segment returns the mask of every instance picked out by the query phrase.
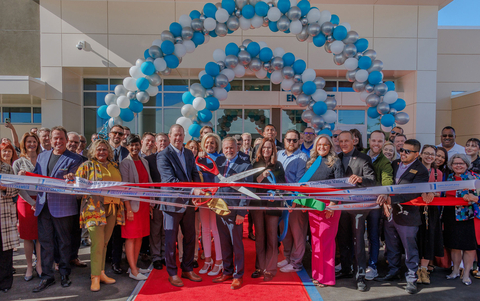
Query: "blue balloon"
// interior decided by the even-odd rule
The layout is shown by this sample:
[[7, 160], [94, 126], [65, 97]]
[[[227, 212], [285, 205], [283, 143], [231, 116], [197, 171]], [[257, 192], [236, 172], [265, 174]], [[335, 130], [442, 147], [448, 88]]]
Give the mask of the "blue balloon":
[[247, 19], [249, 19], [253, 18], [255, 14], [255, 10], [253, 6], [249, 4], [246, 4], [242, 9], [242, 16]]
[[340, 21], [339, 17], [337, 15], [333, 14], [332, 13], [330, 22], [334, 24], [334, 25], [338, 25]]
[[201, 14], [198, 10], [195, 10], [191, 11], [189, 15], [191, 19], [193, 19], [200, 18]]
[[274, 22], [270, 21], [268, 25], [270, 30], [273, 32], [278, 32], [277, 22]]
[[367, 69], [371, 67], [372, 63], [372, 62], [371, 58], [366, 56], [362, 56], [358, 61], [358, 67], [361, 69]]
[[147, 61], [143, 63], [142, 62], [141, 69], [142, 73], [143, 73], [148, 76], [154, 74], [156, 70], [154, 64], [152, 62], [148, 61]]
[[288, 0], [279, 0], [277, 4], [277, 8], [284, 14], [287, 13], [291, 6], [290, 1]]
[[295, 57], [293, 53], [285, 53], [282, 58], [283, 58], [284, 64], [284, 66], [291, 66], [293, 65], [295, 61]]
[[170, 32], [175, 36], [173, 37], [177, 37], [181, 36], [182, 30], [182, 25], [176, 22], [174, 22], [170, 24], [169, 28]]
[[262, 1], [261, 2], [257, 2], [257, 4], [255, 6], [255, 13], [260, 16], [263, 17], [267, 16], [269, 8], [268, 4]]
[[373, 71], [369, 74], [368, 79], [368, 80], [370, 84], [375, 85], [379, 84], [383, 79], [383, 73], [382, 73], [379, 71]]
[[319, 133], [318, 131], [318, 135], [322, 135], [323, 134], [327, 135], [331, 137], [333, 135], [331, 130], [328, 129], [325, 129], [321, 130]]
[[206, 74], [201, 77], [200, 82], [203, 87], [207, 89], [211, 89], [212, 88], [214, 84], [214, 80], [213, 77], [207, 74]]
[[136, 81], [136, 85], [138, 89], [143, 91], [147, 89], [149, 86], [150, 85], [148, 80], [147, 79], [142, 77], [143, 78], [138, 78]]
[[132, 112], [137, 113], [141, 112], [143, 109], [143, 104], [137, 100], [136, 99], [132, 99], [130, 102], [129, 108]]
[[234, 43], [233, 42], [228, 44], [227, 44], [225, 48], [225, 54], [228, 55], [233, 55], [237, 56], [239, 52], [240, 51], [238, 46]]
[[287, 29], [287, 30], [283, 32], [286, 34], [290, 33], [290, 29]]
[[386, 114], [381, 117], [381, 124], [386, 127], [389, 127], [394, 125], [395, 121], [395, 117], [391, 114]]
[[179, 64], [179, 60], [175, 55], [171, 54], [164, 57], [164, 59], [166, 62], [168, 68], [173, 69], [177, 68]]
[[231, 89], [231, 85], [229, 82], [226, 87], [224, 88], [228, 93]]
[[175, 48], [174, 47], [174, 43], [168, 40], [164, 40], [161, 45], [161, 49], [165, 56], [166, 55], [173, 54]]
[[397, 110], [397, 111], [401, 111], [405, 109], [406, 105], [406, 103], [404, 99], [398, 98], [394, 103], [390, 105], [390, 108], [393, 108]]
[[213, 38], [217, 37], [217, 35], [215, 31], [215, 30], [212, 31], [211, 32], [210, 30], [209, 35]]
[[196, 46], [203, 44], [205, 42], [205, 38], [203, 34], [200, 32], [196, 32], [198, 31], [194, 32], [193, 36], [191, 40], [193, 41]]
[[188, 91], [184, 93], [183, 92], [182, 99], [183, 103], [186, 104], [192, 104], [194, 99], [196, 98]]
[[333, 38], [336, 40], [343, 40], [347, 37], [347, 33], [348, 33], [346, 28], [345, 27], [340, 25], [335, 28], [333, 32]]
[[146, 49], [144, 52], [144, 58], [146, 59], [150, 57], [151, 57], [149, 53], [149, 49]]
[[323, 101], [319, 101], [315, 103], [313, 107], [313, 110], [316, 115], [320, 116], [326, 113], [328, 109], [327, 105]]
[[217, 63], [213, 62], [210, 62], [205, 65], [205, 70], [207, 74], [214, 77], [218, 75], [220, 72], [220, 68]]
[[199, 137], [200, 135], [201, 126], [197, 123], [193, 123], [193, 124], [189, 126], [188, 133], [193, 137]]
[[296, 60], [293, 65], [293, 68], [296, 74], [301, 74], [305, 71], [306, 67], [306, 64], [304, 60], [298, 59], [300, 60]]
[[[249, 52], [252, 57], [256, 57], [260, 52], [260, 46], [257, 42], [253, 42], [253, 41], [249, 43], [246, 50]], [[265, 2], [260, 2], [263, 3]]]
[[97, 113], [100, 118], [105, 119], [109, 119], [110, 117], [107, 113], [107, 109], [108, 105], [104, 105], [100, 106], [97, 110]]
[[384, 83], [387, 85], [388, 89], [388, 91], [395, 91], [395, 83], [391, 81], [388, 81]]
[[270, 48], [266, 47], [262, 49], [261, 48], [259, 55], [260, 60], [263, 62], [268, 62], [272, 59], [273, 55], [273, 51]]
[[335, 128], [335, 123], [330, 123], [331, 129], [329, 130], [333, 131]]
[[232, 14], [235, 10], [235, 1], [231, 0], [222, 0], [221, 5], [221, 7], [225, 9], [230, 14]]
[[126, 108], [127, 109], [121, 109], [120, 115], [119, 116], [123, 121], [128, 122], [132, 121], [134, 118], [134, 114], [130, 109]]
[[372, 119], [375, 119], [379, 117], [381, 115], [378, 112], [376, 107], [369, 107], [367, 110], [367, 116]]
[[[312, 81], [306, 81], [302, 86], [302, 91], [307, 95], [312, 95], [316, 90], [316, 84]], [[317, 115], [321, 115], [323, 114], [319, 114]]]
[[220, 103], [217, 98], [216, 98], [212, 96], [209, 96], [205, 98], [206, 104], [206, 109], [210, 111], [215, 111], [220, 107]]
[[355, 45], [357, 49], [358, 54], [359, 53], [363, 52], [368, 49], [369, 41], [363, 38], [360, 39], [356, 41], [358, 42], [355, 42]]
[[212, 112], [207, 109], [206, 109], [199, 111], [197, 114], [198, 119], [203, 122], [209, 122], [212, 118]]
[[215, 19], [215, 14], [217, 10], [217, 7], [212, 3], [208, 3], [204, 5], [203, 11], [205, 16], [211, 18]]
[[308, 0], [303, 0], [299, 2], [298, 1], [297, 6], [300, 8], [302, 16], [306, 16], [310, 9], [310, 4]]
[[323, 47], [326, 42], [326, 37], [321, 33], [317, 34], [319, 35], [313, 37], [313, 44], [317, 47]]

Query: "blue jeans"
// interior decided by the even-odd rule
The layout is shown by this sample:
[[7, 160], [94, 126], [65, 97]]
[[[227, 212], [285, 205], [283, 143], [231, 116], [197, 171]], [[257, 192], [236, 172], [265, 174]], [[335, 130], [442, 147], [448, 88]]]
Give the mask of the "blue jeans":
[[373, 267], [371, 268], [377, 269], [377, 265], [379, 253], [380, 243], [380, 233], [379, 233], [381, 214], [381, 208], [370, 211], [367, 217], [367, 228], [369, 243], [369, 255], [368, 266]]

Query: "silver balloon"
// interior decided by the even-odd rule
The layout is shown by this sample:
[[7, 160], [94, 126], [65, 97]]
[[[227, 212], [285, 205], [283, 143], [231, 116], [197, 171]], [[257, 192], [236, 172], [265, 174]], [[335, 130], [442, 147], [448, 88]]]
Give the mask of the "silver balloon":
[[232, 31], [236, 31], [239, 27], [240, 26], [239, 19], [235, 16], [230, 16], [227, 21], [226, 24], [228, 29]]
[[369, 57], [372, 61], [373, 62], [376, 58], [377, 55], [375, 50], [371, 49], [366, 50], [363, 54], [365, 56]]
[[314, 106], [316, 102], [313, 100], [311, 100], [307, 106], [307, 110], [313, 110], [313, 106]]
[[215, 29], [215, 32], [219, 37], [223, 37], [227, 35], [228, 31], [227, 25], [223, 23], [217, 23], [217, 25]]
[[370, 94], [366, 99], [366, 103], [369, 107], [373, 107], [377, 106], [380, 102], [380, 97], [374, 94]]
[[180, 57], [177, 59], [179, 60], [179, 64], [181, 64], [183, 60], [183, 59], [184, 58]]
[[308, 24], [308, 20], [305, 16], [304, 18], [301, 18], [301, 21], [300, 19], [302, 26], [306, 26]]
[[206, 19], [206, 16], [203, 14], [201, 14], [199, 18], [202, 22]]
[[295, 74], [293, 80], [294, 78], [294, 82], [299, 83], [297, 82], [302, 82], [302, 75], [300, 74]]
[[149, 55], [153, 58], [159, 58], [163, 56], [163, 53], [159, 46], [155, 45], [154, 45], [149, 48]]
[[327, 42], [324, 44], [324, 48], [327, 53], [332, 53], [331, 48], [331, 46], [332, 42]]
[[191, 28], [195, 31], [202, 31], [203, 29], [203, 21], [197, 18], [196, 18], [192, 20], [191, 24]]
[[209, 31], [205, 29], [201, 32], [206, 36], [210, 35], [210, 31]]
[[241, 9], [236, 9], [238, 10], [234, 10], [236, 11], [234, 12], [236, 17], [240, 18], [242, 16]]
[[282, 16], [277, 22], [277, 26], [278, 30], [284, 32], [288, 30], [290, 25], [290, 21], [288, 17], [286, 16]]
[[270, 62], [265, 62], [263, 65], [264, 70], [266, 70], [267, 71], [271, 69], [271, 65]]
[[238, 57], [234, 55], [227, 55], [225, 59], [225, 63], [226, 67], [232, 69], [236, 67], [238, 63]]
[[347, 71], [346, 75], [346, 79], [350, 82], [354, 82], [356, 81], [355, 77], [357, 70], [350, 70], [352, 71]]
[[357, 53], [357, 49], [355, 45], [353, 44], [346, 44], [345, 48], [344, 49], [344, 53], [347, 58], [354, 57]]
[[313, 111], [309, 110], [305, 110], [302, 114], [301, 116], [302, 120], [306, 123], [310, 123], [311, 121], [311, 120], [315, 114], [314, 115]]
[[303, 93], [299, 94], [301, 95], [298, 95], [296, 100], [297, 104], [301, 107], [307, 107], [310, 102], [311, 98], [311, 97]]
[[190, 27], [183, 27], [182, 30], [181, 34], [182, 38], [186, 40], [190, 40], [193, 36], [194, 32], [192, 28]]
[[274, 70], [282, 70], [284, 66], [284, 62], [282, 58], [280, 57], [274, 57], [271, 61], [271, 65]]
[[[291, 93], [296, 96], [300, 96], [298, 95], [302, 94], [302, 88], [303, 84], [298, 82], [296, 83], [294, 83], [291, 88]], [[287, 68], [286, 66], [285, 68]]]
[[239, 46], [240, 51], [246, 51], [246, 46], [240, 45], [242, 46]]
[[349, 31], [347, 34], [347, 37], [342, 41], [346, 44], [353, 44], [357, 42], [359, 38], [359, 36], [357, 32], [353, 31]]
[[153, 74], [149, 76], [146, 76], [146, 78], [152, 86], [159, 86], [161, 83], [161, 77], [156, 73]]
[[388, 91], [388, 88], [386, 84], [384, 83], [379, 83], [381, 84], [377, 84], [374, 88], [374, 91], [376, 95], [381, 96], [385, 95]]
[[374, 86], [370, 84], [366, 84], [365, 89], [368, 93], [372, 93], [374, 90]]
[[172, 42], [176, 42], [175, 41], [173, 34], [170, 31], [166, 30], [161, 33], [161, 40], [164, 41], [168, 40]]
[[294, 6], [290, 8], [286, 15], [291, 21], [298, 20], [301, 18], [301, 9], [299, 7], [295, 6]]
[[394, 115], [394, 117], [397, 113], [397, 110], [394, 108], [390, 108], [389, 113], [390, 114]]
[[307, 29], [307, 27], [305, 26], [303, 26], [302, 31], [298, 34], [296, 36], [298, 41], [303, 42], [307, 40], [309, 36]]
[[242, 42], [242, 46], [247, 47], [248, 47], [248, 45], [253, 41], [250, 39], [246, 39]]
[[311, 23], [313, 24], [309, 24], [307, 28], [307, 31], [310, 36], [317, 36], [321, 31], [321, 26], [317, 23]]
[[220, 74], [215, 77], [215, 85], [216, 87], [225, 88], [228, 84], [229, 83], [228, 78], [227, 76], [223, 74]]
[[136, 93], [132, 91], [129, 91], [126, 96], [130, 99], [134, 99], [136, 97]]
[[194, 97], [204, 97], [206, 92], [205, 88], [200, 84], [199, 83], [195, 83], [191, 85], [189, 91]]
[[238, 54], [238, 60], [242, 65], [247, 66], [251, 61], [251, 56], [247, 51], [243, 50], [241, 50]]
[[326, 100], [325, 101], [326, 106], [327, 104], [327, 109], [330, 110], [334, 110], [337, 104], [337, 102], [334, 96], [328, 96]]
[[403, 125], [409, 122], [409, 118], [410, 119], [408, 114], [404, 112], [400, 112], [395, 115], [395, 120], [398, 125]]
[[217, 61], [217, 64], [220, 68], [220, 70], [226, 69], [224, 68], [226, 67], [224, 62], [223, 61], [219, 61], [218, 63]]
[[214, 95], [214, 91], [211, 89], [207, 89], [206, 92], [206, 96], [213, 96]]
[[363, 53], [357, 52], [357, 55], [356, 53], [355, 58], [360, 59], [363, 55]]
[[371, 67], [366, 70], [369, 72], [369, 73], [375, 71], [382, 71], [383, 69], [383, 62], [379, 60], [374, 60], [372, 63]]
[[263, 22], [262, 27], [268, 27], [269, 23], [269, 21], [268, 17], [264, 17], [264, 21]]
[[153, 63], [155, 59], [151, 57], [148, 57], [146, 60], [146, 61], [151, 62]]
[[321, 32], [322, 30], [323, 34], [327, 36], [333, 34], [334, 24], [330, 22], [324, 22], [321, 27]]
[[244, 6], [248, 4], [248, 0], [235, 0], [236, 6], [239, 7], [237, 8], [241, 10]]
[[324, 124], [323, 129], [326, 129], [331, 130], [331, 125], [327, 123], [328, 124]]
[[258, 58], [253, 58], [250, 63], [249, 66], [249, 67], [252, 71], [256, 72], [260, 70], [261, 70], [262, 66], [262, 61]]
[[143, 91], [141, 91], [136, 93], [136, 98], [139, 102], [144, 103], [148, 102], [150, 98], [150, 97], [147, 92]]
[[282, 70], [282, 74], [285, 79], [291, 79], [293, 78], [295, 74], [293, 68], [289, 66], [284, 66]]
[[377, 112], [382, 115], [387, 114], [390, 110], [390, 105], [386, 103], [382, 102], [377, 105]]
[[331, 43], [335, 40], [333, 37], [333, 35], [329, 35], [327, 36], [326, 37], [326, 42]]
[[248, 1], [250, 5], [254, 6], [259, 2], [261, 1], [259, 0], [250, 0]]
[[323, 117], [316, 115], [314, 115], [311, 120], [311, 124], [314, 129], [318, 130], [322, 129], [325, 124]]
[[[175, 37], [175, 44], [183, 44], [183, 38], [181, 37]], [[192, 35], [193, 37], [193, 34]]]
[[366, 84], [361, 82], [355, 81], [352, 86], [353, 90], [358, 93], [359, 92], [361, 92], [365, 90], [365, 86]]
[[326, 84], [325, 80], [321, 77], [316, 77], [313, 81], [315, 84], [317, 89], [322, 89], [324, 88]]
[[159, 72], [162, 73], [160, 74], [167, 76], [171, 74], [171, 69], [167, 67], [165, 70]]
[[343, 65], [345, 62], [347, 58], [344, 54], [343, 52], [339, 54], [335, 54], [333, 57], [333, 60], [336, 65]]

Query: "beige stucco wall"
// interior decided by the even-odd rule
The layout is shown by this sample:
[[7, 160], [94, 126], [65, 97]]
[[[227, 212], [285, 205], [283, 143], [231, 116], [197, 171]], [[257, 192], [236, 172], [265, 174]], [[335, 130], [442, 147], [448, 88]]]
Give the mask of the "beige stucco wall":
[[469, 138], [480, 138], [480, 90], [475, 92], [466, 93], [452, 97], [451, 101], [452, 105], [451, 122], [452, 126], [456, 129], [457, 137], [457, 143], [464, 145]]

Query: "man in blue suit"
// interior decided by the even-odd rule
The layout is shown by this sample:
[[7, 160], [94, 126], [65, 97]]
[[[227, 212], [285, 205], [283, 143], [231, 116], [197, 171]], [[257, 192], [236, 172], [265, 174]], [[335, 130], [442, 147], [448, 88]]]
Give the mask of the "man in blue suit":
[[[169, 282], [173, 285], [179, 287], [183, 286], [183, 282], [177, 274], [176, 255], [176, 244], [179, 227], [180, 224], [183, 235], [183, 257], [181, 265], [182, 272], [181, 277], [197, 282], [202, 281], [202, 278], [193, 272], [194, 253], [195, 245], [195, 207], [181, 207], [165, 205], [160, 205], [163, 212], [165, 237], [165, 255], [167, 271], [169, 275]], [[168, 136], [171, 144], [158, 154], [157, 159], [157, 166], [163, 183], [188, 182], [201, 182], [199, 174], [197, 170], [193, 153], [184, 147], [183, 143], [185, 136], [183, 126], [176, 124], [170, 127]], [[179, 204], [192, 205], [191, 199], [186, 198], [162, 198], [162, 201], [166, 202]], [[167, 190], [178, 192], [185, 192], [189, 193], [193, 189], [177, 188], [171, 188]]]
[[[71, 254], [71, 234], [73, 230], [75, 215], [79, 214], [76, 195], [56, 194], [42, 192], [37, 195], [35, 216], [38, 216], [38, 237], [41, 245], [42, 267], [42, 279], [39, 285], [33, 289], [33, 293], [42, 291], [55, 283], [54, 272], [52, 267], [54, 262], [54, 242], [57, 238], [59, 252], [60, 256], [59, 269], [61, 276], [61, 283], [63, 287], [68, 287], [71, 283], [69, 276], [71, 270], [69, 262]], [[57, 126], [52, 129], [51, 134], [51, 138], [53, 149], [39, 154], [34, 172], [39, 175], [62, 179], [74, 180], [76, 169], [81, 165], [82, 159], [78, 154], [68, 151], [66, 147], [67, 141], [67, 132], [62, 126]]]
[[[231, 210], [231, 213], [225, 216], [217, 215], [217, 225], [220, 238], [224, 270], [222, 275], [212, 280], [216, 283], [221, 283], [228, 280], [232, 280], [231, 289], [236, 289], [240, 288], [243, 282], [244, 266], [244, 247], [242, 239], [243, 237], [243, 222], [248, 210]], [[220, 173], [226, 177], [251, 169], [252, 167], [248, 158], [244, 158], [238, 154], [237, 141], [232, 137], [228, 137], [223, 140], [222, 145], [223, 156], [217, 157], [216, 162]], [[227, 205], [232, 206], [248, 206], [250, 200], [246, 199], [228, 199], [228, 196], [223, 198]], [[218, 197], [222, 197], [222, 193], [238, 192], [231, 188], [220, 188], [217, 193]], [[242, 180], [248, 182], [253, 182], [253, 175]]]

